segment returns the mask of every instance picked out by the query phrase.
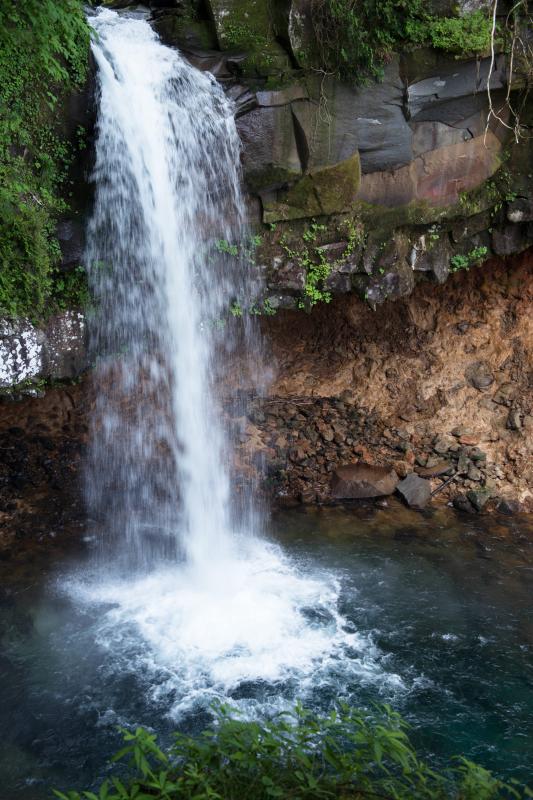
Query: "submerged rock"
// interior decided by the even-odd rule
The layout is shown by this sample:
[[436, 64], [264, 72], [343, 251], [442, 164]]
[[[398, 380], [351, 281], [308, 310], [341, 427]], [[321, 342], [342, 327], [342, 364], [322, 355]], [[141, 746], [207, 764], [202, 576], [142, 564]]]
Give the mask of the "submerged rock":
[[331, 484], [331, 494], [334, 499], [360, 499], [383, 496], [392, 494], [398, 483], [399, 478], [395, 470], [388, 466], [382, 466], [372, 465], [361, 461], [357, 463], [339, 467], [334, 471]]

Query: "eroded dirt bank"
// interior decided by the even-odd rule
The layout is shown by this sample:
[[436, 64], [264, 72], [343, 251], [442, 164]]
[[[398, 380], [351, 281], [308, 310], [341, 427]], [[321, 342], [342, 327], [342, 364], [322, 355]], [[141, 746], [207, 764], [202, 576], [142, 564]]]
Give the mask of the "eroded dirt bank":
[[[494, 259], [479, 268], [455, 274], [443, 287], [422, 282], [408, 299], [387, 303], [374, 311], [353, 295], [340, 297], [328, 305], [317, 306], [311, 314], [290, 310], [262, 320], [266, 349], [264, 369], [274, 375], [263, 397], [251, 396], [247, 417], [233, 420], [238, 440], [238, 471], [254, 472], [266, 494], [276, 502], [330, 502], [331, 477], [337, 467], [363, 459], [367, 463], [392, 465], [400, 477], [417, 470], [436, 488], [451, 475], [455, 478], [433, 498], [432, 503], [453, 502], [463, 510], [475, 511], [474, 494], [486, 510], [498, 505], [505, 510], [533, 511], [533, 255], [531, 251], [504, 261]], [[62, 526], [85, 521], [80, 480], [94, 391], [87, 377], [75, 385], [50, 387], [43, 397], [3, 400], [0, 405], [0, 522], [4, 549], [17, 548], [27, 541], [45, 539]], [[234, 358], [224, 387], [230, 416], [234, 395], [251, 390], [243, 376], [242, 362]], [[502, 506], [501, 498], [519, 502]]]
[[[310, 502], [329, 499], [331, 474], [337, 465], [361, 458], [371, 463], [392, 464], [400, 476], [425, 468], [435, 490], [446, 476], [460, 473], [435, 499], [442, 502], [456, 497], [456, 505], [469, 511], [471, 503], [457, 496], [469, 491], [518, 500], [524, 510], [533, 510], [533, 255], [531, 251], [504, 261], [493, 259], [477, 269], [455, 274], [443, 287], [422, 282], [408, 299], [382, 305], [375, 312], [351, 294], [314, 309], [312, 315], [286, 311], [264, 321], [264, 331], [277, 372], [265, 401], [256, 401], [248, 431], [251, 443], [264, 443], [270, 478], [277, 494]], [[430, 473], [442, 472], [446, 463], [450, 468], [444, 478]]]

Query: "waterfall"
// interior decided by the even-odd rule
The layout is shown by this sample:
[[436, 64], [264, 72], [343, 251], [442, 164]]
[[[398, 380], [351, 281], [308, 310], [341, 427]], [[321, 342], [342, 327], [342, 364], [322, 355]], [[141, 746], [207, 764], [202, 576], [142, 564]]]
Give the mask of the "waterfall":
[[94, 212], [88, 230], [87, 261], [96, 304], [93, 321], [97, 395], [88, 477], [88, 507], [102, 518], [107, 536], [119, 538], [119, 552], [130, 568], [183, 554], [190, 560], [202, 561], [229, 546], [232, 528], [239, 523], [232, 515], [228, 474], [230, 455], [215, 389], [221, 342], [227, 347], [231, 336], [230, 325], [224, 325], [233, 298], [243, 294], [244, 265], [239, 256], [219, 252], [239, 245], [245, 235], [239, 168], [239, 142], [231, 105], [214, 78], [191, 67], [178, 52], [162, 45], [145, 19], [103, 9], [90, 19], [97, 36], [92, 46], [98, 67], [99, 105], [94, 181], [96, 189]]
[[[89, 19], [96, 33], [93, 48], [98, 68], [98, 128], [94, 170], [95, 204], [88, 230], [87, 262], [95, 301], [92, 316], [95, 399], [87, 471], [87, 500], [102, 549], [97, 565], [68, 585], [81, 602], [99, 605], [96, 640], [110, 656], [108, 681], [115, 675], [132, 675], [162, 712], [176, 717], [237, 691], [253, 697], [256, 687], [285, 681], [286, 698], [310, 691], [349, 648], [352, 665], [365, 681], [376, 671], [365, 641], [349, 628], [337, 608], [341, 584], [337, 576], [321, 570], [311, 572], [288, 560], [280, 548], [259, 533], [261, 518], [233, 499], [230, 478], [232, 455], [217, 387], [235, 343], [231, 325], [223, 323], [235, 298], [247, 303], [256, 293], [248, 259], [239, 257], [239, 244], [246, 238], [239, 178], [239, 144], [231, 105], [214, 78], [193, 68], [176, 51], [162, 45], [142, 15], [100, 9]], [[252, 328], [242, 320], [250, 362], [257, 362]], [[352, 654], [363, 647], [361, 661]]]

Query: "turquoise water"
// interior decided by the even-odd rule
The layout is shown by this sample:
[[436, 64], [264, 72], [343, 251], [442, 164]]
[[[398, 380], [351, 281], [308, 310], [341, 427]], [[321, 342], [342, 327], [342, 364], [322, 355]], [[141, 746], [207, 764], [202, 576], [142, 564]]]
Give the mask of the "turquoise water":
[[[5, 800], [40, 800], [51, 796], [51, 787], [85, 787], [105, 775], [107, 758], [119, 747], [118, 725], [142, 724], [155, 727], [165, 738], [176, 725], [188, 730], [200, 729], [209, 719], [208, 702], [224, 684], [226, 695], [247, 714], [267, 713], [299, 698], [309, 705], [326, 709], [340, 697], [360, 706], [375, 701], [392, 703], [410, 721], [416, 741], [428, 758], [437, 763], [462, 752], [502, 775], [528, 781], [533, 760], [533, 599], [531, 594], [533, 526], [528, 518], [462, 518], [447, 510], [417, 514], [397, 506], [386, 509], [293, 510], [277, 514], [271, 522], [271, 535], [300, 576], [326, 576], [334, 588], [324, 600], [311, 592], [309, 604], [297, 611], [305, 620], [305, 634], [290, 641], [303, 652], [271, 680], [236, 679], [215, 685], [195, 676], [193, 681], [159, 663], [135, 621], [116, 618], [112, 602], [84, 603], [68, 589], [67, 574], [84, 584], [84, 566], [95, 543], [89, 535], [81, 546], [72, 542], [18, 563], [2, 562], [0, 600], [0, 704], [2, 711], [1, 770]], [[322, 658], [316, 646], [336, 635], [338, 643]], [[109, 635], [114, 624], [121, 635]]]

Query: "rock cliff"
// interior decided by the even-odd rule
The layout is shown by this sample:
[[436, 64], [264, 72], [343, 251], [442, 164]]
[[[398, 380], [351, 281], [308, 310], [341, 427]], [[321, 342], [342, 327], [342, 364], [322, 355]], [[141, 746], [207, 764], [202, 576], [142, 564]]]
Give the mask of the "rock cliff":
[[[532, 449], [533, 331], [531, 327], [533, 216], [532, 102], [529, 98], [530, 68], [520, 61], [512, 73], [503, 44], [498, 52], [459, 53], [427, 38], [417, 44], [407, 40], [383, 58], [380, 74], [348, 79], [325, 69], [310, 0], [167, 0], [153, 0], [146, 11], [164, 42], [179, 48], [197, 68], [211, 71], [233, 99], [242, 146], [242, 167], [252, 239], [253, 265], [263, 288], [252, 309], [234, 299], [238, 314], [261, 313], [266, 344], [277, 368], [266, 397], [253, 399], [238, 460], [245, 471], [260, 471], [273, 494], [306, 502], [328, 501], [334, 468], [358, 460], [394, 467], [400, 478], [416, 470], [437, 489], [442, 480], [455, 476], [437, 495], [469, 511], [478, 507], [471, 492], [519, 500], [526, 509], [533, 498]], [[3, 437], [40, 436], [34, 425], [47, 427], [48, 399], [19, 399], [43, 391], [47, 382], [76, 378], [88, 368], [84, 308], [75, 305], [43, 321], [7, 318], [0, 323], [0, 386], [4, 392], [0, 423]], [[91, 197], [86, 183], [91, 147], [75, 177], [76, 211], [62, 220], [58, 232], [65, 275], [79, 267], [83, 246], [83, 219]], [[35, 476], [45, 494], [48, 480], [41, 449], [82, 448], [88, 399], [77, 385], [60, 411], [76, 419], [76, 426], [36, 444]], [[488, 10], [487, 2], [448, 4], [431, 2], [431, 19], [460, 20]], [[21, 467], [3, 466], [3, 512], [16, 513]], [[84, 118], [90, 139], [94, 108], [90, 84], [67, 112], [73, 119]], [[229, 366], [232, 382], [224, 391], [250, 390]], [[129, 7], [127, 0], [108, 0], [110, 6]], [[23, 425], [13, 424], [19, 408]], [[251, 247], [238, 241], [229, 248]], [[519, 125], [512, 112], [520, 107]]]

